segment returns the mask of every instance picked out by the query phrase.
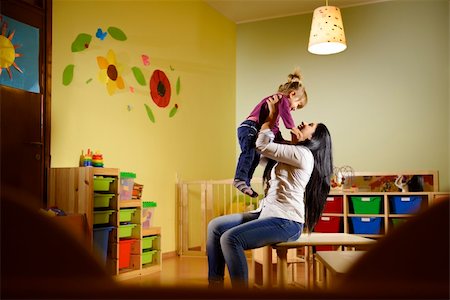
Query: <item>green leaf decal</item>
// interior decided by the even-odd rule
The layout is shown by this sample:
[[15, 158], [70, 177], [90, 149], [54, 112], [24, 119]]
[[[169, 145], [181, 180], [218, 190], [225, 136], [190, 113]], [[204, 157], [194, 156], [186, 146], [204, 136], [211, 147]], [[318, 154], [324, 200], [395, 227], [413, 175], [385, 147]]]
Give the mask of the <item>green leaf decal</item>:
[[92, 37], [91, 35], [84, 33], [82, 33], [78, 35], [72, 44], [71, 47], [72, 52], [79, 52], [87, 49], [88, 48], [91, 41]]
[[134, 76], [136, 80], [141, 86], [145, 86], [146, 84], [145, 78], [141, 70], [137, 67], [132, 67], [132, 69]]
[[128, 38], [127, 37], [124, 32], [120, 29], [116, 27], [109, 27], [107, 30], [110, 35], [115, 39], [120, 41], [124, 41]]
[[144, 104], [146, 109], [147, 114], [149, 118], [152, 123], [155, 123], [155, 119], [152, 111], [150, 107], [146, 104]]
[[67, 86], [72, 82], [74, 70], [74, 65], [72, 64], [68, 64], [70, 65], [67, 65], [63, 72], [63, 85]]
[[170, 111], [169, 116], [170, 118], [174, 116], [177, 112], [178, 108], [178, 106], [176, 103], [175, 105]]
[[180, 77], [178, 77], [176, 84], [176, 94], [179, 95], [180, 89]]

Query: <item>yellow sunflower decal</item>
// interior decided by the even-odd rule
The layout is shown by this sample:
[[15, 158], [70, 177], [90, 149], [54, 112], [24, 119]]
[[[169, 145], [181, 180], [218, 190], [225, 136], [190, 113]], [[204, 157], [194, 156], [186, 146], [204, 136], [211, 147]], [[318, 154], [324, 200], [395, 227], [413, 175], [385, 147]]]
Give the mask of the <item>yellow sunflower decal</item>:
[[97, 62], [100, 69], [99, 74], [99, 80], [103, 83], [105, 83], [108, 91], [109, 95], [113, 95], [118, 89], [125, 89], [125, 84], [123, 79], [120, 74], [121, 72], [117, 64], [116, 57], [115, 53], [111, 50], [109, 50], [106, 58], [101, 56], [97, 56]]

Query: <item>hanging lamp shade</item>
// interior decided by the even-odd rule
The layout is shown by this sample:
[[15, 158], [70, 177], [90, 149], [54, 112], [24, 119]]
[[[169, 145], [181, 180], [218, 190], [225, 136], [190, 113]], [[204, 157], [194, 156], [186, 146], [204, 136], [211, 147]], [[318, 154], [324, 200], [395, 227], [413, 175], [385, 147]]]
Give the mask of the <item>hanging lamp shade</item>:
[[345, 34], [340, 10], [338, 7], [330, 6], [323, 6], [315, 9], [313, 15], [311, 28], [308, 49], [308, 51], [314, 54], [323, 55], [338, 53], [343, 51], [347, 48]]

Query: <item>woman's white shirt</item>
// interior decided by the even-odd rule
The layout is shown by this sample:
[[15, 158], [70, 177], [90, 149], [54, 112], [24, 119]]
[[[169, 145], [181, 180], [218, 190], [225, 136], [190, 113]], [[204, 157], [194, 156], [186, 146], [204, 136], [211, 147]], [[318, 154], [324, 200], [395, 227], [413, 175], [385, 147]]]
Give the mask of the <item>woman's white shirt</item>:
[[310, 150], [304, 146], [274, 143], [274, 133], [269, 129], [260, 130], [256, 143], [256, 149], [263, 155], [278, 162], [272, 169], [269, 184], [269, 189], [265, 198], [262, 199], [258, 208], [255, 212], [261, 212], [259, 218], [270, 217], [277, 217], [291, 220], [302, 223], [306, 222], [305, 221], [304, 192], [310, 178], [314, 165], [314, 159]]

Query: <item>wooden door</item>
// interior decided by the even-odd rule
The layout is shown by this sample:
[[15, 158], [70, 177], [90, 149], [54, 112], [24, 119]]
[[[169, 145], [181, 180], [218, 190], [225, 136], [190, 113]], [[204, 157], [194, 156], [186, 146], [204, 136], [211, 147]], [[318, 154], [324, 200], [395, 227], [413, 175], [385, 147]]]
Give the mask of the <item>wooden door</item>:
[[40, 93], [34, 93], [0, 84], [1, 114], [1, 198], [10, 197], [24, 201], [34, 206], [46, 207], [46, 194], [47, 172], [50, 166], [50, 107], [51, 33], [51, 0], [1, 0], [1, 14], [8, 17], [39, 29], [39, 81]]

